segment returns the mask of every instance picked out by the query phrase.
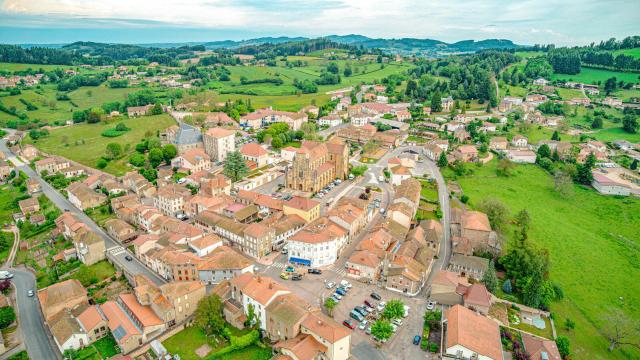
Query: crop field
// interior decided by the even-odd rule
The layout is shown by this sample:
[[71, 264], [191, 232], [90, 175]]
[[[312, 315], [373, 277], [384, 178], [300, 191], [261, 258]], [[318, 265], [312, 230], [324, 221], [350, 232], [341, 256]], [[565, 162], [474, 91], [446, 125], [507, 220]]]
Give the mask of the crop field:
[[557, 80], [581, 82], [590, 84], [601, 83], [603, 84], [608, 78], [615, 77], [619, 81], [621, 80], [627, 82], [636, 83], [640, 83], [640, 73], [636, 73], [622, 72], [598, 69], [582, 67], [580, 73], [575, 75], [559, 74], [554, 73], [551, 78], [551, 80]]
[[81, 69], [73, 66], [59, 65], [32, 64], [12, 63], [0, 62], [0, 70], [13, 71], [23, 71], [29, 69], [37, 70], [42, 69], [47, 71], [54, 70], [59, 68], [64, 69]]
[[[123, 175], [128, 169], [127, 165], [128, 157], [134, 150], [135, 144], [141, 141], [148, 132], [155, 135], [157, 131], [161, 131], [176, 123], [168, 114], [160, 115], [118, 120], [109, 123], [87, 124], [82, 124], [69, 127], [55, 129], [51, 131], [49, 136], [37, 140], [34, 145], [46, 153], [59, 155], [91, 167], [95, 167], [97, 162], [105, 152], [107, 144], [112, 142], [119, 143], [127, 154], [118, 160], [111, 161], [104, 171], [119, 176]], [[121, 136], [113, 138], [102, 137], [101, 133], [107, 129], [112, 128], [119, 122], [123, 122], [131, 130]], [[30, 139], [24, 142], [32, 142]]]
[[580, 90], [576, 89], [561, 88], [557, 88], [556, 91], [558, 95], [563, 100], [570, 100], [574, 98], [583, 98], [585, 97], [584, 93]]
[[[628, 317], [640, 318], [640, 283], [628, 280], [640, 278], [640, 232], [636, 231], [640, 220], [640, 199], [601, 196], [591, 188], [575, 185], [573, 195], [568, 198], [561, 197], [554, 189], [553, 178], [535, 165], [518, 165], [512, 177], [496, 177], [495, 172], [496, 160], [478, 168], [474, 168], [474, 174], [457, 180], [473, 206], [483, 199], [492, 197], [501, 200], [509, 209], [512, 215], [525, 208], [529, 212], [532, 222], [529, 238], [537, 247], [548, 249], [551, 263], [550, 279], [563, 287], [565, 299], [552, 305], [551, 311], [555, 314], [556, 329], [571, 339], [573, 359], [628, 359], [640, 357], [638, 350], [616, 350], [611, 353], [607, 351], [608, 341], [599, 333], [604, 324], [603, 313], [610, 307], [620, 308]], [[562, 325], [567, 317], [576, 322], [575, 330], [567, 332]]]

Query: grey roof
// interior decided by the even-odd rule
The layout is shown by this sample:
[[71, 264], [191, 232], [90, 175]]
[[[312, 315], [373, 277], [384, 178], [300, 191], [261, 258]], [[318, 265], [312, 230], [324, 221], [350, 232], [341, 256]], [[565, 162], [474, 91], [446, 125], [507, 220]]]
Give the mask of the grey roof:
[[113, 332], [114, 337], [118, 340], [121, 340], [126, 334], [126, 332], [121, 325], [117, 327]]
[[202, 135], [201, 131], [197, 128], [183, 122], [180, 122], [179, 129], [176, 135], [175, 143], [184, 145], [185, 144], [193, 144], [198, 143], [202, 141]]

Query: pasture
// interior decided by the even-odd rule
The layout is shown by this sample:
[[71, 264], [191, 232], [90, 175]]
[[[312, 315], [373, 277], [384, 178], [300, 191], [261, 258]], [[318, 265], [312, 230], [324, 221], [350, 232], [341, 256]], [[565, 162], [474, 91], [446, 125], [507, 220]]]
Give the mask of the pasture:
[[[640, 220], [640, 199], [620, 198], [600, 195], [591, 188], [575, 185], [573, 195], [568, 198], [561, 197], [554, 189], [553, 178], [536, 165], [518, 165], [512, 177], [496, 177], [496, 160], [481, 167], [472, 167], [475, 174], [457, 179], [465, 194], [469, 196], [472, 207], [484, 198], [497, 198], [508, 207], [512, 215], [523, 209], [529, 212], [532, 222], [529, 238], [537, 247], [548, 249], [551, 266], [550, 279], [563, 287], [565, 297], [561, 302], [552, 304], [551, 311], [555, 314], [556, 329], [571, 339], [573, 358], [610, 359], [623, 359], [638, 358], [640, 352], [627, 349], [607, 352], [608, 341], [601, 335], [600, 330], [604, 324], [603, 312], [612, 307], [620, 308], [628, 317], [640, 318], [640, 283], [628, 280], [640, 277], [640, 233], [636, 230]], [[567, 332], [562, 325], [567, 317], [576, 322], [575, 330]], [[444, 175], [451, 176], [452, 172], [448, 169]], [[511, 237], [512, 232], [509, 228], [507, 236]]]
[[579, 74], [574, 75], [560, 74], [554, 73], [550, 80], [572, 81], [590, 84], [596, 84], [598, 83], [603, 84], [608, 78], [615, 77], [619, 81], [621, 80], [625, 82], [637, 83], [640, 82], [640, 74], [636, 73], [613, 71], [584, 67], [583, 65]]
[[[95, 167], [98, 160], [104, 155], [107, 144], [114, 142], [119, 144], [123, 147], [125, 154], [121, 159], [111, 161], [104, 171], [118, 176], [122, 175], [128, 171], [127, 163], [129, 155], [135, 151], [135, 144], [140, 142], [148, 132], [154, 136], [157, 131], [161, 131], [174, 124], [174, 120], [167, 114], [153, 116], [147, 116], [136, 118], [123, 118], [107, 123], [103, 122], [96, 124], [81, 124], [68, 127], [53, 129], [48, 136], [35, 141], [26, 138], [25, 142], [31, 142], [38, 148], [46, 153], [58, 155], [65, 157], [91, 167]], [[109, 138], [101, 136], [102, 132], [112, 127], [122, 121], [130, 130], [123, 135], [115, 138]]]

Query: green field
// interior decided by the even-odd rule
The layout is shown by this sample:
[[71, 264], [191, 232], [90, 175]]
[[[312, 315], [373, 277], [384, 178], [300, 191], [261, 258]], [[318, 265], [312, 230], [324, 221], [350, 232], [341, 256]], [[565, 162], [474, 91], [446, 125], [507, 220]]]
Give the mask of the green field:
[[581, 90], [575, 89], [561, 88], [557, 88], [556, 91], [558, 95], [563, 100], [570, 100], [574, 98], [584, 98], [585, 96]]
[[640, 58], [640, 48], [634, 48], [630, 49], [626, 49], [618, 50], [614, 51], [614, 55], [623, 54], [631, 56], [638, 58]]
[[[619, 198], [598, 195], [593, 189], [575, 185], [575, 194], [566, 200], [553, 190], [553, 178], [535, 165], [518, 165], [513, 177], [495, 177], [495, 161], [493, 161], [482, 167], [474, 169], [474, 175], [458, 179], [464, 193], [470, 197], [471, 206], [486, 198], [497, 198], [507, 205], [513, 215], [524, 208], [531, 214], [532, 224], [529, 237], [538, 247], [549, 249], [551, 265], [550, 278], [561, 285], [566, 299], [552, 305], [552, 311], [556, 316], [555, 324], [560, 334], [570, 336], [574, 359], [628, 359], [640, 357], [640, 352], [631, 350], [608, 352], [606, 339], [600, 335], [599, 330], [603, 324], [602, 314], [608, 307], [620, 307], [629, 318], [640, 318], [640, 283], [629, 280], [640, 278], [640, 234], [637, 227], [640, 222], [640, 200], [631, 198]], [[567, 317], [576, 322], [575, 330], [567, 334], [561, 325]]]
[[[128, 154], [119, 160], [111, 161], [104, 171], [120, 176], [130, 169], [126, 166], [128, 159], [128, 155], [134, 151], [135, 144], [145, 137], [145, 133], [149, 132], [154, 135], [158, 132], [176, 123], [168, 114], [154, 116], [148, 116], [136, 118], [117, 120], [111, 123], [83, 124], [52, 130], [49, 136], [39, 140], [33, 144], [44, 152], [62, 156], [94, 168], [97, 161], [105, 152], [107, 143], [115, 142], [121, 144]], [[122, 122], [131, 129], [123, 135], [115, 138], [108, 138], [100, 135], [103, 131], [114, 126], [118, 122]], [[76, 143], [83, 140], [85, 143]], [[25, 142], [32, 142], [30, 139]]]
[[12, 63], [0, 62], [0, 70], [13, 71], [21, 71], [25, 70], [30, 69], [36, 70], [43, 69], [47, 71], [52, 70], [59, 68], [66, 69], [72, 68], [77, 69], [78, 72], [81, 69], [73, 66], [59, 65], [54, 65], [32, 64]]
[[581, 82], [590, 84], [601, 83], [603, 84], [606, 80], [614, 76], [618, 81], [622, 80], [626, 82], [636, 83], [640, 83], [640, 74], [636, 73], [622, 72], [590, 68], [588, 68], [583, 66], [580, 73], [575, 75], [559, 74], [553, 74], [550, 80], [557, 80]]

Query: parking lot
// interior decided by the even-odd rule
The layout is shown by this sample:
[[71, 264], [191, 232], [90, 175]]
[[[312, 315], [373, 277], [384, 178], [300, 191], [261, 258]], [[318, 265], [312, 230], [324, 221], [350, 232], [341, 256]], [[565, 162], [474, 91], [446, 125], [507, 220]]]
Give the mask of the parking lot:
[[[352, 352], [355, 358], [366, 360], [379, 359], [426, 359], [429, 354], [412, 344], [413, 336], [422, 334], [423, 315], [426, 308], [426, 299], [420, 296], [409, 298], [395, 292], [390, 291], [373, 284], [364, 284], [347, 277], [344, 269], [336, 265], [322, 269], [322, 274], [316, 275], [307, 273], [307, 268], [303, 266], [292, 266], [295, 272], [303, 274], [301, 280], [297, 281], [280, 279], [280, 274], [286, 271], [288, 264], [285, 255], [279, 255], [271, 265], [260, 270], [262, 274], [278, 280], [283, 283], [295, 293], [303, 298], [311, 304], [323, 308], [324, 301], [333, 294], [342, 280], [347, 280], [352, 286], [347, 293], [333, 310], [333, 317], [339, 324], [350, 318], [356, 327], [352, 332]], [[368, 324], [364, 329], [357, 328], [360, 323], [350, 317], [350, 312], [357, 306], [362, 306], [367, 299], [375, 308], [380, 303], [369, 295], [373, 292], [379, 294], [384, 302], [396, 299], [401, 300], [409, 307], [409, 313], [392, 337], [378, 348], [376, 343], [370, 335], [366, 334], [366, 328], [372, 325], [378, 313], [377, 308], [373, 315], [367, 316]], [[326, 282], [333, 282], [337, 285], [331, 289], [327, 289]]]

